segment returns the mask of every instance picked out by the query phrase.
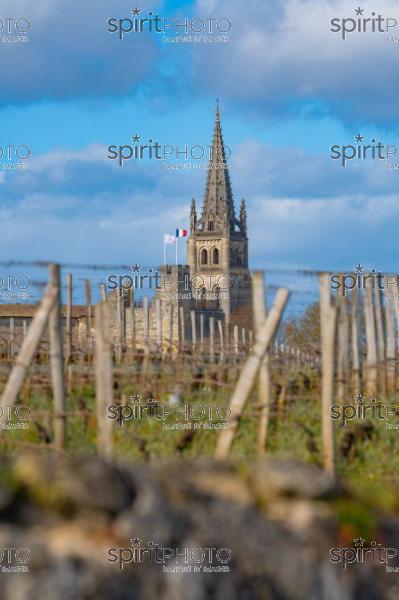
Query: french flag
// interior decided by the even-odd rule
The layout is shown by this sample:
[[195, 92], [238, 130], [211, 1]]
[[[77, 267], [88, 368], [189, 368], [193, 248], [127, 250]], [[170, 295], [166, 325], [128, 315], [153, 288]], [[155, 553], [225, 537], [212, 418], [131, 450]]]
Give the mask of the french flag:
[[187, 235], [187, 230], [183, 229], [176, 229], [176, 237], [186, 237]]

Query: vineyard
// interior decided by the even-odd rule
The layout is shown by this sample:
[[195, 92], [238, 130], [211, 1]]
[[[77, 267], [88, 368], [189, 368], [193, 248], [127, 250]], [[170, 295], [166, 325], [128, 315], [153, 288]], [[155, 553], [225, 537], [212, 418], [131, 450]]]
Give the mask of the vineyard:
[[[332, 294], [329, 274], [319, 275], [320, 301], [311, 305], [301, 316], [282, 318], [291, 298], [286, 288], [277, 289], [272, 305], [266, 307], [265, 274], [259, 271], [252, 273], [253, 320], [248, 328], [229, 327], [212, 317], [179, 314], [179, 342], [172, 337], [172, 323], [165, 331], [158, 300], [143, 299], [146, 315], [140, 342], [137, 328], [127, 328], [126, 311], [137, 314], [136, 302], [126, 302], [122, 293], [108, 294], [101, 287], [99, 302], [82, 306], [72, 305], [72, 294], [67, 294], [66, 306], [61, 303], [61, 277], [59, 265], [49, 265], [49, 281], [39, 305], [28, 307], [33, 319], [26, 320], [27, 308], [16, 304], [20, 313], [1, 321], [1, 444], [3, 452], [11, 453], [24, 448], [44, 452], [91, 453], [142, 460], [183, 455], [224, 458], [230, 455], [248, 457], [264, 453], [293, 456], [322, 466], [331, 473], [347, 473], [354, 478], [367, 460], [371, 479], [393, 482], [383, 465], [389, 464], [391, 474], [397, 423], [395, 400], [398, 350], [397, 337], [399, 311], [397, 298], [384, 299], [371, 278], [366, 290]], [[66, 282], [71, 284], [72, 276], [66, 273]], [[157, 321], [152, 328], [151, 315]]]

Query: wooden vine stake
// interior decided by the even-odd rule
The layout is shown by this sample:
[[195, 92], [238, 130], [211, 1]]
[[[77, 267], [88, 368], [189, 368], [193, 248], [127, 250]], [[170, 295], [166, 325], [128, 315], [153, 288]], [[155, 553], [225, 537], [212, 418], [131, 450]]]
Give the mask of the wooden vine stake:
[[[258, 386], [258, 400], [260, 409], [258, 427], [258, 452], [263, 453], [265, 449], [269, 419], [271, 396], [271, 386], [269, 366], [269, 352], [266, 352], [259, 371]], [[253, 309], [255, 332], [255, 341], [256, 341], [266, 317], [264, 274], [261, 270], [253, 273], [252, 283]]]
[[131, 288], [130, 293], [130, 301], [131, 323], [131, 340], [132, 352], [133, 360], [135, 359], [136, 349], [136, 325], [135, 302], [135, 295], [134, 288]]
[[371, 280], [367, 279], [365, 282], [365, 319], [367, 343], [367, 352], [365, 370], [366, 392], [368, 398], [370, 399], [377, 394], [377, 354], [376, 331], [373, 297], [373, 290]]
[[209, 321], [210, 349], [210, 362], [214, 362], [214, 317], [209, 317]]
[[56, 300], [50, 312], [49, 319], [50, 349], [50, 358], [54, 403], [54, 407], [56, 415], [54, 425], [54, 443], [57, 448], [62, 449], [66, 447], [67, 439], [67, 419], [66, 415], [67, 405], [64, 370], [63, 346], [61, 316], [61, 297], [60, 274], [60, 266], [52, 263], [49, 267], [50, 282], [56, 293]]
[[224, 360], [224, 355], [225, 351], [224, 346], [224, 342], [223, 329], [222, 322], [223, 321], [219, 320], [217, 322], [219, 335], [220, 343], [220, 354], [219, 358], [221, 364]]
[[359, 343], [359, 297], [357, 288], [353, 288], [352, 291], [351, 320], [351, 330], [352, 352], [352, 371], [353, 391], [355, 396], [359, 396], [361, 393], [361, 369]]
[[42, 337], [48, 321], [50, 312], [55, 304], [57, 297], [57, 290], [50, 284], [49, 284], [43, 297], [42, 301], [33, 318], [23, 342], [2, 395], [0, 404], [1, 408], [0, 425], [6, 422], [8, 413], [7, 408], [14, 405], [20, 391], [28, 369]]
[[191, 331], [192, 349], [194, 353], [196, 347], [197, 341], [197, 337], [196, 318], [196, 314], [194, 310], [190, 310], [191, 322]]
[[320, 277], [320, 306], [321, 328], [322, 362], [322, 396], [321, 400], [322, 404], [322, 435], [323, 463], [325, 471], [332, 475], [335, 475], [335, 451], [333, 421], [331, 415], [331, 408], [333, 403], [334, 389], [335, 342], [336, 332], [337, 310], [335, 306], [331, 304], [330, 291], [330, 283], [328, 274], [322, 274]]
[[66, 361], [67, 365], [70, 362], [72, 354], [72, 314], [73, 292], [73, 277], [71, 273], [68, 273], [66, 278], [67, 292], [66, 318]]
[[162, 353], [163, 332], [162, 323], [162, 310], [161, 301], [158, 297], [155, 301], [156, 321], [157, 350], [161, 355]]
[[[396, 276], [394, 279], [392, 289], [387, 284], [388, 297], [387, 301], [392, 305], [395, 318], [395, 322], [396, 328], [394, 325], [395, 337], [395, 349], [397, 349], [399, 345], [399, 282]], [[394, 389], [396, 389], [397, 384], [396, 379], [397, 373], [395, 368], [395, 376]], [[392, 284], [392, 281], [389, 282]]]
[[338, 347], [337, 382], [337, 397], [338, 403], [342, 405], [348, 402], [349, 396], [349, 322], [347, 310], [347, 299], [345, 294], [344, 281], [343, 275], [341, 275], [341, 286], [337, 293], [336, 299], [337, 303]]
[[238, 423], [249, 395], [254, 384], [265, 354], [269, 347], [276, 332], [284, 310], [289, 298], [290, 293], [285, 287], [278, 290], [273, 306], [260, 330], [248, 357], [244, 364], [239, 377], [230, 401], [230, 407], [229, 428], [222, 431], [219, 436], [217, 443], [215, 454], [215, 459], [222, 459], [226, 458], [230, 450]]
[[92, 350], [92, 315], [91, 292], [91, 283], [90, 279], [85, 279], [85, 288], [86, 310], [86, 337], [87, 353], [90, 357]]
[[168, 317], [168, 325], [169, 329], [168, 340], [168, 351], [172, 357], [173, 353], [173, 329], [174, 325], [173, 318], [173, 306], [171, 302], [170, 304], [169, 302], [167, 311]]
[[111, 352], [109, 306], [104, 302], [96, 305], [95, 309], [96, 329], [95, 362], [96, 384], [97, 437], [97, 451], [99, 455], [111, 456], [112, 452], [112, 422], [107, 416], [108, 407], [113, 400], [112, 350]]
[[384, 311], [381, 298], [381, 291], [379, 287], [379, 282], [375, 276], [373, 277], [374, 283], [374, 295], [375, 317], [377, 340], [378, 373], [378, 382], [379, 392], [382, 397], [386, 397], [386, 350], [384, 324]]

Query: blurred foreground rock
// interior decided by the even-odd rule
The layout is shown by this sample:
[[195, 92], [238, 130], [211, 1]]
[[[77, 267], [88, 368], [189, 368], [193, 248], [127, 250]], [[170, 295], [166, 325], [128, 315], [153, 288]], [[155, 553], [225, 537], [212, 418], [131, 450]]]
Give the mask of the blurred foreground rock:
[[[27, 456], [1, 463], [0, 477], [0, 598], [6, 600], [114, 600], [135, 599], [198, 600], [207, 598], [222, 599], [299, 599], [308, 600], [399, 599], [399, 572], [388, 572], [385, 565], [372, 560], [349, 564], [346, 570], [330, 561], [330, 548], [351, 547], [355, 537], [363, 539], [364, 546], [375, 539], [382, 547], [399, 548], [399, 519], [375, 514], [373, 510], [359, 505], [319, 470], [293, 461], [260, 461], [250, 466], [204, 462], [175, 462], [154, 466], [105, 462], [97, 458], [75, 459], [37, 458]], [[387, 564], [399, 571], [397, 556]]]

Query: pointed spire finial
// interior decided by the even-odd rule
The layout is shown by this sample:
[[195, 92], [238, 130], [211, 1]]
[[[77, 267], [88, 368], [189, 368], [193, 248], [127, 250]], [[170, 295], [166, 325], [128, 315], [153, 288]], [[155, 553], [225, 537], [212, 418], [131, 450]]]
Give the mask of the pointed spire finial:
[[226, 153], [222, 135], [221, 125], [219, 119], [219, 100], [217, 100], [216, 111], [216, 119], [210, 151], [206, 181], [204, 199], [202, 207], [201, 225], [207, 224], [211, 223], [212, 231], [225, 234], [234, 229], [235, 217], [235, 212], [231, 187], [227, 165]]

